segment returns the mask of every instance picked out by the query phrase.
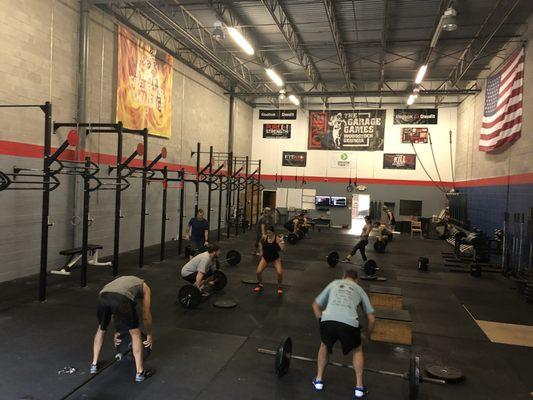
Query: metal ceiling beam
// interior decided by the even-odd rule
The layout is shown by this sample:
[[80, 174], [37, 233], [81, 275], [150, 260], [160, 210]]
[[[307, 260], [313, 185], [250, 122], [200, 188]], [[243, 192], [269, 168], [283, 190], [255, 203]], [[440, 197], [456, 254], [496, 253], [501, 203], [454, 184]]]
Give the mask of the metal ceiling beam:
[[355, 86], [351, 79], [351, 73], [347, 56], [343, 43], [341, 30], [339, 28], [335, 12], [334, 0], [323, 0], [324, 5], [326, 14], [333, 39], [339, 60], [341, 69], [344, 77], [347, 89], [351, 89]]
[[389, 0], [383, 0], [383, 4], [384, 8], [382, 29], [381, 42], [381, 48], [379, 64], [380, 64], [380, 76], [378, 86], [378, 90], [381, 91], [383, 87], [385, 80], [385, 59], [387, 43], [388, 38], [389, 10]]
[[[486, 18], [478, 31], [472, 40], [467, 45], [454, 68], [449, 75], [448, 80], [438, 87], [445, 88], [456, 87], [457, 83], [462, 79], [475, 61], [480, 57], [487, 46], [498, 31], [512, 13], [521, 0], [499, 0]], [[440, 104], [443, 99], [442, 95], [436, 98], [436, 105]]]
[[326, 91], [326, 87], [314, 62], [307, 50], [300, 35], [297, 30], [296, 26], [292, 21], [281, 2], [277, 0], [260, 0], [266, 9], [267, 9], [278, 28], [284, 37], [287, 44], [304, 70], [306, 75], [315, 88]]
[[[324, 92], [318, 91], [292, 93], [300, 97], [381, 97], [401, 97], [409, 94], [412, 92], [405, 90], [393, 91], [389, 90], [385, 91], [374, 90], [362, 91], [364, 90], [350, 91], [342, 90], [344, 91], [328, 91]], [[419, 96], [435, 96], [440, 95], [449, 96], [470, 95], [474, 95], [480, 92], [480, 89], [463, 89], [441, 90], [422, 90], [419, 92]], [[272, 92], [268, 93], [264, 92], [243, 92], [235, 94], [237, 96], [248, 96], [271, 97], [278, 96], [278, 92]]]

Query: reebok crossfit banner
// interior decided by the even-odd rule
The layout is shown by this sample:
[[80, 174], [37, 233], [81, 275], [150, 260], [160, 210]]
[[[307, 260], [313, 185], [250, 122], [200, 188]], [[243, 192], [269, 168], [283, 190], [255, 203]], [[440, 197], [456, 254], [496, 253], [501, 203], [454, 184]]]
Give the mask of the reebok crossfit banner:
[[297, 109], [292, 110], [288, 109], [272, 110], [267, 109], [263, 110], [259, 109], [259, 119], [268, 120], [295, 120], [297, 116]]
[[328, 110], [326, 111], [309, 111], [308, 149], [337, 150], [364, 150], [368, 151], [383, 150], [384, 140], [384, 131], [386, 114], [386, 110]]
[[387, 154], [387, 153], [383, 155], [383, 169], [405, 169], [416, 170], [416, 155], [412, 154]]
[[305, 152], [299, 152], [285, 151], [283, 152], [282, 165], [284, 166], [301, 167], [305, 167], [306, 165], [306, 161], [307, 153]]
[[116, 111], [116, 121], [122, 121], [125, 128], [134, 129], [142, 129], [147, 128], [150, 134], [170, 138], [171, 134], [172, 108], [173, 57], [148, 44], [132, 34], [128, 29], [118, 25], [118, 37]]
[[428, 143], [428, 128], [402, 128], [402, 143]]
[[291, 124], [263, 124], [263, 138], [291, 138]]
[[437, 124], [438, 118], [438, 109], [394, 109], [394, 124], [417, 124], [421, 125], [428, 124]]

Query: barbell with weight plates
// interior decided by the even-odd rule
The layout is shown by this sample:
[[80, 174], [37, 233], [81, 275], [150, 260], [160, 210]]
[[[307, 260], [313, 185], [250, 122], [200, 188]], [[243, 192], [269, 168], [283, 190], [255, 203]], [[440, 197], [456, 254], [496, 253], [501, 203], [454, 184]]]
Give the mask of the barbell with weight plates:
[[[369, 260], [365, 261], [362, 268], [366, 276], [372, 276], [376, 275], [376, 274], [379, 269], [376, 262], [371, 259], [367, 259]], [[331, 267], [335, 267], [339, 263], [345, 263], [355, 265], [354, 263], [348, 261], [340, 260], [339, 252], [333, 251], [328, 254], [326, 258], [327, 262]]]
[[386, 249], [388, 243], [386, 241], [380, 240], [376, 240], [378, 241], [375, 241], [373, 246], [375, 251], [378, 253], [384, 253]]
[[[193, 308], [199, 305], [202, 298], [202, 294], [200, 290], [195, 286], [191, 284], [188, 284], [181, 287], [178, 293], [178, 303], [180, 303], [182, 307], [188, 309]], [[227, 284], [227, 277], [223, 272], [219, 270], [215, 270], [213, 273], [213, 283], [211, 286], [212, 290], [218, 291], [222, 290]]]
[[[237, 250], [231, 249], [226, 254], [225, 259], [216, 259], [219, 264], [226, 263], [231, 266], [234, 266], [240, 263], [241, 259], [241, 254]], [[185, 248], [185, 254], [187, 258], [190, 255], [194, 256], [200, 253], [207, 251], [207, 247], [201, 247], [193, 250], [191, 246], [187, 245]]]
[[[446, 380], [424, 377], [420, 373], [420, 356], [411, 356], [409, 364], [409, 371], [404, 373], [368, 368], [364, 368], [364, 371], [379, 374], [393, 376], [405, 379], [408, 383], [409, 400], [417, 400], [419, 393], [419, 389], [420, 383], [427, 382], [439, 384], [447, 384]], [[275, 371], [279, 379], [289, 371], [291, 359], [295, 359], [310, 362], [316, 363], [317, 359], [292, 354], [292, 340], [289, 336], [281, 341], [277, 351], [261, 348], [257, 349], [257, 353], [271, 355], [275, 356]], [[354, 366], [335, 362], [328, 362], [329, 365], [353, 369]]]

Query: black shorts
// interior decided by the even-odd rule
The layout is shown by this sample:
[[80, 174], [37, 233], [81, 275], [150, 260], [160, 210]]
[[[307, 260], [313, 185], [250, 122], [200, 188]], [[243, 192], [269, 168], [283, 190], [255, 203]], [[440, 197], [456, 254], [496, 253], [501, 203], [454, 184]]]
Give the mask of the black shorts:
[[337, 341], [341, 342], [342, 349], [344, 356], [361, 345], [361, 340], [360, 329], [347, 324], [335, 321], [325, 321], [320, 323], [320, 332], [321, 340], [327, 347], [329, 353], [332, 353], [333, 346]]
[[101, 330], [106, 331], [112, 316], [114, 316], [115, 327], [117, 331], [125, 331], [139, 328], [139, 320], [136, 308], [136, 302], [121, 294], [109, 292], [105, 292], [98, 296], [97, 307], [97, 318]]
[[[183, 279], [191, 283], [191, 284], [195, 284], [198, 271], [183, 277]], [[211, 270], [210, 270], [204, 275], [204, 279], [205, 279], [213, 275], [213, 271]]]

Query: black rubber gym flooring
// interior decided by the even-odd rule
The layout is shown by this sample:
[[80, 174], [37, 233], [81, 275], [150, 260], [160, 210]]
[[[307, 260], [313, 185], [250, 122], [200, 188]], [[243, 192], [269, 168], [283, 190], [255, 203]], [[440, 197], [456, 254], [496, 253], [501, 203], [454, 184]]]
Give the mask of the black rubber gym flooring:
[[[162, 263], [150, 262], [157, 259], [156, 249], [147, 250], [147, 266], [140, 271], [136, 266], [136, 254], [126, 254], [121, 259], [121, 274], [137, 274], [147, 280], [153, 291], [154, 349], [146, 365], [156, 369], [156, 374], [143, 384], [134, 384], [134, 364], [125, 360], [110, 367], [74, 394], [69, 399], [300, 399], [348, 399], [353, 397], [353, 371], [348, 369], [328, 367], [325, 392], [315, 393], [310, 382], [315, 372], [315, 364], [293, 360], [288, 375], [278, 380], [273, 371], [274, 357], [257, 353], [257, 347], [276, 348], [282, 336], [291, 335], [295, 353], [315, 358], [319, 341], [318, 328], [309, 305], [327, 283], [341, 275], [341, 266], [331, 269], [324, 259], [330, 250], [346, 253], [356, 238], [335, 230], [323, 230], [289, 248], [284, 256], [286, 292], [280, 299], [275, 293], [275, 276], [272, 269], [267, 269], [265, 292], [259, 295], [252, 292], [253, 286], [242, 284], [241, 279], [253, 278], [257, 259], [250, 254], [254, 233], [249, 233], [221, 242], [224, 252], [231, 248], [239, 249], [243, 257], [239, 266], [225, 268], [229, 281], [223, 292], [214, 295], [194, 310], [186, 311], [175, 303], [178, 287], [184, 283], [178, 279], [183, 258], [173, 257]], [[444, 267], [440, 252], [452, 249], [445, 242], [406, 237], [396, 237], [384, 254], [375, 254], [369, 245], [368, 254], [377, 261], [388, 281], [378, 284], [402, 287], [405, 304], [413, 319], [413, 346], [404, 346], [373, 342], [364, 345], [367, 367], [406, 372], [410, 354], [420, 355], [422, 370], [426, 364], [448, 364], [462, 369], [466, 377], [463, 383], [445, 386], [426, 383], [421, 384], [420, 399], [531, 399], [533, 390], [533, 348], [491, 343], [462, 305], [478, 319], [519, 324], [533, 325], [533, 309], [513, 289], [513, 283], [498, 274], [485, 274], [479, 279], [460, 273], [451, 273]], [[50, 276], [48, 299], [44, 304], [34, 301], [36, 281], [35, 277], [0, 284], [0, 342], [2, 346], [0, 389], [0, 399], [59, 399], [89, 377], [87, 370], [91, 357], [93, 335], [96, 328], [95, 305], [96, 294], [111, 277], [108, 270], [90, 267], [88, 288], [80, 288], [78, 276]], [[398, 378], [367, 373], [365, 378], [370, 390], [369, 399], [401, 399], [405, 397], [406, 382]], [[211, 304], [219, 297], [231, 297], [239, 303], [235, 309], [217, 309]], [[103, 353], [103, 361], [113, 360], [114, 351], [109, 332]], [[426, 274], [417, 270], [418, 256], [430, 257], [430, 270]], [[75, 367], [75, 374], [57, 374], [63, 367]], [[333, 359], [349, 363], [337, 352]], [[173, 255], [174, 243], [167, 252]]]

